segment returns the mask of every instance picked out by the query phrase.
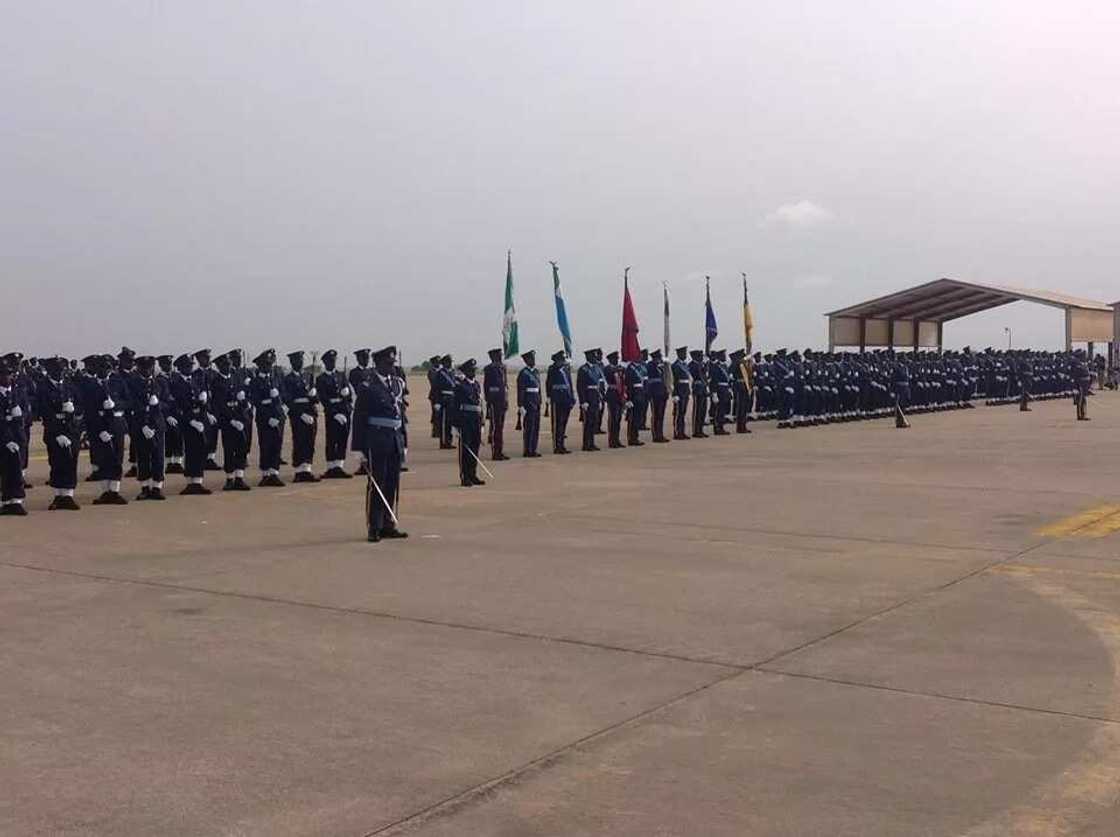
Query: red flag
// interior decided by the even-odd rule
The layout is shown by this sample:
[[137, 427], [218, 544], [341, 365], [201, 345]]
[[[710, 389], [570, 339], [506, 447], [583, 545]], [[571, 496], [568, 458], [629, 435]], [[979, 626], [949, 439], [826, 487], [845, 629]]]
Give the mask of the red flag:
[[628, 286], [628, 267], [624, 275], [624, 292], [622, 314], [621, 354], [622, 360], [628, 362], [638, 360], [640, 355], [638, 336], [639, 328]]

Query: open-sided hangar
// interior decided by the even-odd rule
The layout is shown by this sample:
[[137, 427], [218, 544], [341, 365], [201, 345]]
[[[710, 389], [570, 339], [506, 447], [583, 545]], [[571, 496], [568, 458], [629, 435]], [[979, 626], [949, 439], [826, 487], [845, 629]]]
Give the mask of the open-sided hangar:
[[1074, 343], [1088, 343], [1091, 352], [1095, 343], [1107, 343], [1112, 358], [1114, 346], [1120, 343], [1120, 302], [1113, 305], [1049, 291], [1025, 289], [946, 278], [942, 278], [828, 313], [830, 351], [838, 347], [919, 349], [943, 347], [943, 326], [947, 322], [1016, 301], [1027, 301], [1062, 309], [1065, 317], [1065, 344], [1068, 351]]

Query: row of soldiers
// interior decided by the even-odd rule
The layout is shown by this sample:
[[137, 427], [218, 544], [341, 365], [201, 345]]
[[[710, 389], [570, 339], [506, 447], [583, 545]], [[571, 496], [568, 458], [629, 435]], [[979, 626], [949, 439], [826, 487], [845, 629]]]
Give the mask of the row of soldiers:
[[[524, 366], [516, 375], [517, 428], [522, 431], [522, 456], [538, 457], [542, 413], [550, 418], [553, 454], [567, 455], [568, 423], [578, 406], [583, 451], [599, 451], [595, 436], [606, 432], [609, 448], [644, 445], [639, 432], [649, 429], [654, 443], [667, 443], [666, 420], [671, 422], [673, 440], [707, 437], [709, 425], [714, 435], [751, 432], [748, 422], [775, 418], [780, 429], [896, 416], [904, 427], [905, 413], [971, 408], [979, 397], [992, 404], [1019, 402], [1025, 411], [1030, 400], [1075, 395], [1081, 420], [1092, 374], [1084, 352], [998, 351], [892, 352], [835, 353], [779, 350], [773, 354], [694, 350], [681, 346], [670, 364], [659, 350], [642, 350], [636, 360], [622, 364], [618, 352], [586, 349], [584, 362], [575, 371], [566, 352], [556, 351], [542, 377], [534, 350], [521, 355]], [[505, 417], [510, 407], [510, 394], [502, 350], [492, 349], [480, 383], [476, 381], [477, 363], [473, 358], [457, 366], [450, 355], [434, 356], [427, 362], [432, 435], [443, 449], [454, 449], [453, 430], [460, 430], [460, 475], [463, 486], [484, 484], [477, 476], [483, 427], [485, 423], [494, 461], [506, 460], [504, 440]]]
[[[281, 450], [286, 427], [290, 427], [294, 482], [352, 478], [345, 467], [356, 388], [373, 374], [370, 349], [355, 351], [357, 365], [346, 374], [336, 368], [338, 353], [334, 349], [323, 352], [321, 373], [305, 372], [303, 351], [288, 353], [289, 371], [280, 372], [272, 348], [253, 358], [251, 369], [242, 365], [242, 352], [236, 349], [213, 358], [209, 349], [181, 355], [138, 355], [126, 346], [117, 355], [95, 354], [83, 358], [80, 365], [60, 357], [24, 360], [18, 352], [0, 357], [0, 445], [0, 514], [25, 515], [26, 472], [33, 421], [40, 420], [50, 468], [49, 484], [55, 493], [50, 510], [79, 510], [75, 497], [80, 449], [87, 445], [92, 468], [88, 481], [103, 484], [95, 505], [126, 505], [120, 486], [124, 477], [135, 477], [140, 483], [139, 501], [162, 501], [165, 474], [181, 474], [187, 479], [181, 495], [211, 495], [203, 481], [207, 470], [225, 471], [224, 491], [250, 491], [245, 475], [256, 431], [261, 487], [280, 487]], [[325, 429], [326, 471], [320, 476], [312, 472], [321, 410]], [[400, 394], [402, 411], [407, 405], [405, 373], [395, 364], [390, 373]], [[359, 474], [369, 470], [359, 434], [353, 434], [362, 462]], [[220, 442], [223, 463], [216, 461]]]

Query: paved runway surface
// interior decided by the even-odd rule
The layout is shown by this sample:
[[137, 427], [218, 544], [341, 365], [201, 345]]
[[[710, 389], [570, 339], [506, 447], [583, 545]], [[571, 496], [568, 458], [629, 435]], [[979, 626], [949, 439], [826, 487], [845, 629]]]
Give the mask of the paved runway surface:
[[[401, 512], [410, 540], [367, 545], [362, 525], [362, 480], [111, 507], [89, 507], [93, 487], [83, 487], [81, 513], [46, 513], [47, 489], [32, 491], [29, 518], [0, 520], [0, 833], [7, 835], [735, 835], [1116, 835], [1120, 821], [1120, 582], [1120, 397], [1105, 393], [1089, 402], [1093, 421], [1079, 424], [1066, 401], [913, 417], [913, 429], [896, 432], [888, 421], [786, 431], [762, 424], [754, 434], [493, 465], [497, 478], [484, 488], [458, 488], [452, 453], [436, 451], [419, 416]], [[35, 461], [32, 479], [41, 487], [46, 463]]]

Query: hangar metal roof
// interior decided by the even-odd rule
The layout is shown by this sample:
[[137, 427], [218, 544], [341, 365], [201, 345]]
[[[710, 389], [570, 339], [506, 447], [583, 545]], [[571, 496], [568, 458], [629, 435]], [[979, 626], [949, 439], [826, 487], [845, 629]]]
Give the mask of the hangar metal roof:
[[1060, 308], [1076, 308], [1101, 311], [1113, 311], [1112, 307], [1105, 303], [1042, 290], [1027, 289], [946, 278], [936, 280], [828, 313], [828, 317], [851, 317], [872, 319], [917, 320], [942, 323], [1017, 301], [1029, 301]]

